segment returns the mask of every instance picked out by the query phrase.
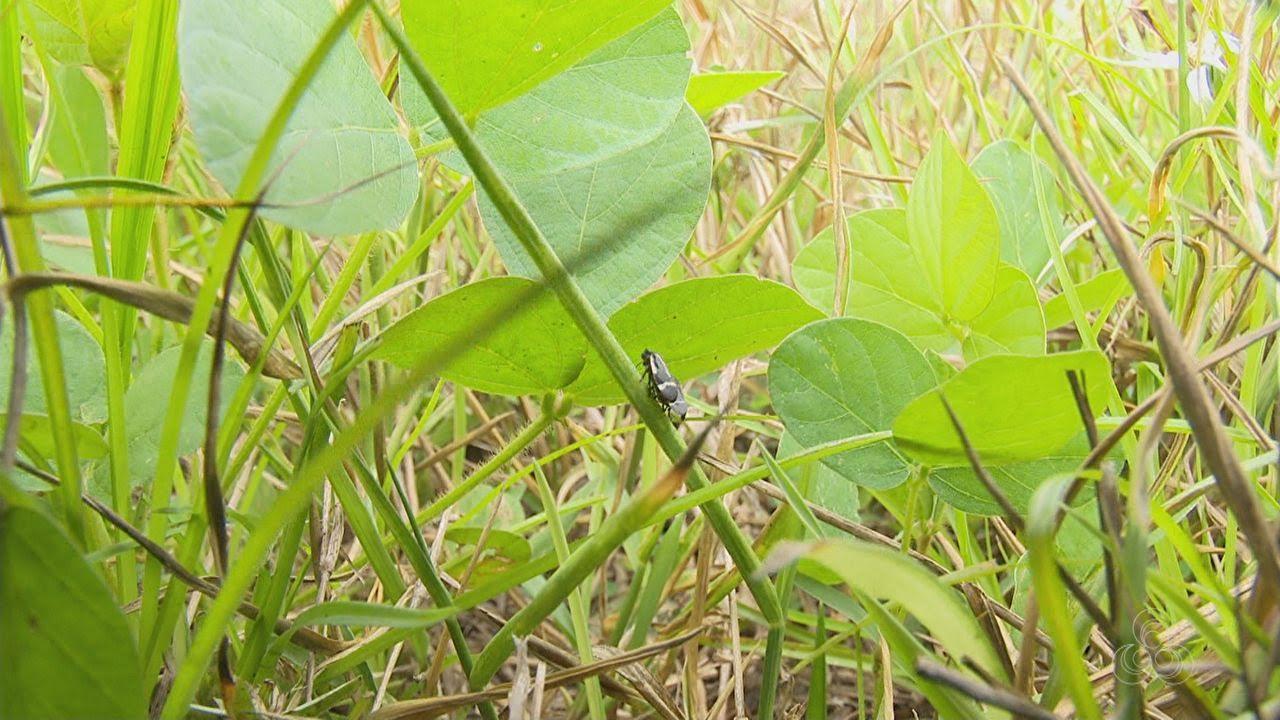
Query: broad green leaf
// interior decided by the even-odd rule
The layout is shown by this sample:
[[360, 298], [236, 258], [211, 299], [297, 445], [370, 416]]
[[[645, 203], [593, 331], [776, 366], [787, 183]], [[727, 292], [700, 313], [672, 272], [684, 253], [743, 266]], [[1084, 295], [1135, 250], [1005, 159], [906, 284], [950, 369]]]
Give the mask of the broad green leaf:
[[[75, 319], [58, 311], [55, 316], [62, 356], [64, 378], [73, 419], [88, 424], [106, 421], [106, 385], [102, 350], [96, 341]], [[29, 345], [28, 352], [28, 378], [24, 400], [24, 414], [41, 414], [46, 412], [46, 401], [38, 354]], [[0, 336], [0, 412], [7, 406], [13, 357], [12, 323], [4, 323]]]
[[[744, 275], [728, 275], [687, 280], [655, 290], [619, 310], [607, 323], [629, 356], [638, 360], [644, 348], [659, 352], [677, 378], [686, 381], [722, 367], [731, 361], [774, 346], [795, 329], [821, 317], [821, 313], [807, 303], [793, 290], [775, 282]], [[568, 388], [580, 404], [600, 405], [624, 402], [625, 398], [613, 378], [594, 352], [590, 352], [581, 376]]]
[[50, 100], [54, 106], [53, 122], [49, 132], [48, 149], [54, 164], [66, 178], [108, 175], [109, 171], [109, 147], [105, 114], [101, 97], [97, 89], [80, 68], [71, 66], [56, 66], [52, 70], [49, 82]]
[[614, 0], [475, 0], [404, 0], [400, 7], [407, 35], [450, 99], [464, 115], [472, 115], [514, 99], [621, 36], [670, 5], [669, 0], [644, 0], [625, 2]]
[[12, 506], [0, 511], [0, 718], [145, 718], [147, 710], [141, 665], [131, 630], [104, 582], [81, 556], [64, 532], [39, 510], [30, 507]]
[[717, 109], [741, 98], [785, 76], [785, 71], [722, 71], [696, 74], [690, 77], [685, 96], [691, 107], [701, 116], [705, 116]]
[[[804, 298], [829, 314], [834, 307], [834, 293], [836, 262], [833, 232], [825, 230], [803, 246], [792, 261], [791, 271], [793, 284]], [[848, 284], [852, 286], [852, 278], [850, 274]]]
[[972, 163], [973, 172], [990, 196], [998, 216], [1000, 232], [1000, 259], [1021, 269], [1035, 279], [1051, 260], [1050, 244], [1060, 241], [1058, 236], [1046, 238], [1035, 184], [1038, 173], [1045, 197], [1047, 211], [1056, 232], [1061, 229], [1063, 216], [1062, 201], [1051, 167], [1012, 140], [1002, 140], [985, 147]]
[[833, 539], [813, 543], [800, 555], [801, 559], [817, 563], [837, 574], [848, 586], [876, 600], [895, 603], [915, 617], [960, 665], [966, 657], [994, 677], [1005, 677], [1003, 666], [971, 610], [958, 591], [945, 585], [934, 575], [901, 552], [853, 539]]
[[[1122, 269], [1118, 268], [1100, 273], [1087, 281], [1076, 286], [1076, 291], [1084, 310], [1090, 312], [1098, 311], [1113, 304], [1120, 298], [1130, 293], [1131, 289]], [[1044, 306], [1045, 322], [1046, 328], [1057, 328], [1072, 322], [1072, 316], [1065, 294], [1059, 294], [1049, 299]]]
[[[984, 466], [1003, 493], [1019, 511], [1025, 512], [1033, 494], [1044, 481], [1057, 476], [1075, 471], [1090, 450], [1083, 434], [1079, 434], [1059, 450], [1034, 459], [1002, 464], [992, 464], [984, 461]], [[929, 483], [940, 498], [959, 509], [971, 513], [985, 515], [1000, 515], [1002, 510], [968, 464], [960, 467], [933, 468], [928, 475]], [[1082, 492], [1076, 502], [1083, 502], [1092, 496], [1092, 492]]]
[[[997, 269], [991, 300], [975, 318], [961, 322], [950, 316], [940, 300], [920, 281], [925, 272], [909, 240], [905, 212], [900, 209], [876, 209], [851, 216], [847, 225], [852, 247], [848, 315], [878, 321], [903, 333], [922, 350], [946, 354], [961, 354], [970, 361], [995, 353], [1043, 353], [1045, 332], [1037, 295], [1031, 281], [1018, 269], [991, 259]], [[817, 236], [801, 250], [793, 262], [792, 275], [798, 289], [812, 302], [824, 308], [832, 308], [836, 265], [834, 235], [828, 228]]]
[[[46, 414], [32, 413], [24, 413], [21, 417], [19, 428], [20, 440], [20, 448], [27, 450], [34, 456], [45, 458], [55, 457], [55, 446], [51, 420]], [[106, 442], [96, 430], [79, 422], [71, 423], [76, 446], [77, 456], [82, 460], [91, 460], [105, 457], [108, 453]], [[7, 424], [7, 415], [0, 413], [0, 432]], [[47, 489], [47, 485], [41, 483], [40, 488]]]
[[[434, 299], [401, 319], [379, 336], [380, 345], [372, 356], [406, 368], [415, 366], [423, 357], [442, 346], [464, 340], [459, 352], [440, 369], [441, 377], [481, 391], [511, 395], [543, 394], [569, 385], [582, 368], [587, 349], [586, 340], [551, 291], [540, 289], [534, 281], [513, 277], [499, 277], [472, 283]], [[484, 322], [492, 323], [492, 309], [504, 306], [519, 306], [522, 312], [504, 317], [493, 331], [476, 341], [466, 340]]]
[[1104, 355], [1096, 351], [1078, 351], [1044, 356], [996, 355], [977, 361], [938, 388], [912, 401], [892, 424], [897, 445], [917, 461], [934, 466], [968, 466], [966, 455], [940, 397], [945, 396], [983, 462], [995, 465], [1035, 460], [1057, 453], [1084, 428], [1067, 377], [1068, 370], [1083, 374], [1091, 408], [1105, 408], [1110, 380], [1110, 368]]
[[[683, 99], [689, 68], [687, 35], [675, 11], [666, 11], [520, 98], [480, 115], [474, 126], [480, 142], [595, 307], [606, 317], [656, 283], [686, 244], [706, 203], [710, 180], [711, 150], [705, 127]], [[540, 278], [539, 271], [483, 193], [479, 205], [486, 226], [511, 274]], [[403, 97], [408, 114], [434, 138], [442, 131], [416, 85], [410, 84]], [[467, 170], [459, 154], [449, 153], [442, 160], [461, 173]]]
[[980, 315], [970, 322], [963, 343], [963, 353], [966, 358], [974, 359], [997, 354], [1042, 354], [1045, 350], [1045, 325], [1035, 286], [1023, 271], [1011, 265], [1001, 264], [997, 276], [993, 298]]
[[[58, 63], [70, 65], [86, 65], [95, 67], [108, 75], [116, 75], [122, 68], [129, 44], [136, 0], [27, 0], [31, 33], [44, 51]], [[12, 9], [14, 3], [9, 3], [6, 10]]]
[[[915, 254], [908, 236], [905, 211], [898, 209], [879, 209], [856, 214], [848, 220], [848, 236], [851, 244], [850, 271], [851, 285], [846, 311], [850, 315], [880, 322], [901, 332], [921, 348], [945, 352], [956, 352], [962, 329], [945, 321], [945, 311], [940, 300], [922, 281], [925, 271]], [[814, 264], [828, 257], [832, 280], [826, 285], [834, 289], [835, 262], [834, 233], [826, 229], [809, 244], [818, 247], [815, 251]]]
[[[136, 373], [125, 395], [126, 430], [129, 456], [130, 475], [135, 487], [154, 479], [157, 453], [169, 401], [169, 390], [176, 374], [181, 353], [181, 347], [172, 347], [153, 358]], [[212, 342], [205, 341], [202, 345], [192, 372], [192, 391], [188, 395], [179, 434], [178, 451], [181, 456], [198, 449], [203, 441], [207, 415], [207, 390], [209, 381]], [[220, 413], [225, 411], [227, 405], [245, 375], [243, 367], [228, 355], [222, 368]], [[99, 476], [95, 491], [106, 487], [105, 473]]]
[[[396, 227], [406, 215], [418, 192], [417, 164], [407, 141], [400, 135], [398, 119], [349, 33], [341, 37], [300, 100], [274, 153], [268, 173], [271, 185], [265, 200], [284, 207], [265, 207], [259, 212], [269, 219], [316, 234], [343, 235]], [[229, 192], [236, 189], [257, 143], [277, 105], [336, 11], [328, 0], [203, 0], [181, 3], [179, 22], [180, 69], [197, 144], [210, 171]]]
[[[789, 336], [771, 356], [768, 375], [771, 398], [789, 433], [807, 447], [847, 437], [889, 429], [898, 413], [914, 398], [936, 386], [935, 374], [921, 353], [901, 334], [881, 324], [859, 319], [841, 318], [813, 322]], [[910, 462], [890, 443], [880, 443], [825, 459], [823, 463], [853, 483], [877, 489], [891, 488], [906, 480]]]
[[989, 197], [959, 154], [943, 134], [939, 134], [918, 171], [908, 195], [906, 221], [913, 257], [924, 272], [920, 279], [944, 312], [944, 320], [967, 321], [976, 317], [990, 302], [995, 287], [1000, 229], [995, 209]]

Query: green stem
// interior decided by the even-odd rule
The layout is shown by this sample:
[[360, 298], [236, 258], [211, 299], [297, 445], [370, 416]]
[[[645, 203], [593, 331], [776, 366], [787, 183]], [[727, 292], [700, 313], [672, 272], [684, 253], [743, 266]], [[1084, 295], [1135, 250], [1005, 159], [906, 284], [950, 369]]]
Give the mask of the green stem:
[[[669, 458], [676, 460], [684, 451], [683, 443], [664, 411], [650, 399], [635, 364], [606, 325], [604, 319], [583, 294], [513, 191], [480, 147], [471, 131], [410, 44], [399, 27], [376, 2], [370, 5], [394, 43], [471, 168], [477, 182], [484, 190], [570, 315], [598, 354]], [[703, 507], [703, 511], [742, 575], [765, 618], [772, 624], [782, 622], [782, 610], [771, 583], [758, 575], [759, 562], [748, 540], [725, 507], [717, 501]], [[695, 490], [707, 486], [707, 479], [695, 465], [686, 481]]]

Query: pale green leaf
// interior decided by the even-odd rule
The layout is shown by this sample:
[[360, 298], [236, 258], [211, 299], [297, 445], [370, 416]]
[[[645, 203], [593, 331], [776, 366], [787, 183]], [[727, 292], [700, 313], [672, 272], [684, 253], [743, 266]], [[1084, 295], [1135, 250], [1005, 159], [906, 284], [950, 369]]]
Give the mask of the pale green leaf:
[[[1110, 306], [1122, 297], [1132, 292], [1123, 270], [1118, 268], [1103, 272], [1076, 286], [1075, 290], [1085, 312], [1094, 312]], [[1072, 314], [1065, 294], [1059, 294], [1049, 299], [1044, 305], [1045, 323], [1047, 328], [1057, 328], [1072, 322]]]
[[50, 158], [65, 178], [109, 175], [109, 146], [105, 114], [102, 100], [98, 90], [79, 67], [58, 66], [53, 68], [49, 82], [50, 100], [54, 107], [53, 122], [49, 132], [48, 147]]
[[[655, 283], [684, 248], [704, 208], [710, 184], [711, 150], [705, 127], [683, 99], [689, 68], [687, 35], [675, 11], [666, 11], [516, 100], [482, 114], [474, 126], [480, 142], [595, 307], [606, 317]], [[494, 239], [505, 265], [512, 273], [537, 279], [540, 272], [484, 194], [479, 202], [485, 226]], [[435, 138], [441, 131], [415, 84], [405, 90], [404, 102], [409, 115]], [[459, 154], [449, 153], [442, 159], [460, 173], [467, 170]]]
[[669, 5], [669, 0], [643, 0], [623, 2], [618, 0], [497, 0], [403, 0], [401, 7], [406, 33], [426, 64], [460, 112], [471, 115], [502, 104], [520, 96], [644, 22]]
[[[20, 440], [20, 448], [37, 457], [46, 458], [56, 457], [52, 422], [47, 414], [35, 413], [24, 413], [21, 417], [19, 428]], [[95, 429], [78, 422], [72, 422], [71, 427], [76, 446], [77, 455], [80, 460], [91, 460], [105, 457], [109, 453], [104, 439]], [[0, 413], [0, 430], [7, 425], [7, 415]], [[42, 484], [40, 489], [48, 489], [47, 485]]]
[[996, 354], [1042, 354], [1045, 350], [1045, 325], [1035, 286], [1023, 271], [1011, 265], [1001, 264], [997, 276], [993, 298], [983, 312], [971, 321], [962, 346], [965, 358], [974, 359]]
[[46, 53], [60, 64], [93, 66], [109, 75], [115, 75], [122, 67], [129, 45], [136, 0], [27, 0], [31, 33]]
[[993, 465], [1036, 460], [1059, 451], [1084, 428], [1067, 376], [1068, 370], [1083, 374], [1091, 408], [1105, 408], [1110, 386], [1110, 368], [1104, 355], [1096, 351], [1079, 351], [1042, 356], [996, 355], [977, 361], [938, 388], [912, 401], [892, 424], [897, 445], [917, 461], [934, 466], [967, 466], [967, 457], [940, 398], [945, 396], [983, 462]]
[[[418, 193], [418, 174], [413, 152], [400, 133], [399, 121], [349, 34], [339, 39], [293, 112], [270, 162], [268, 203], [286, 206], [260, 209], [263, 217], [316, 234], [341, 235], [398, 227]], [[237, 188], [256, 145], [278, 103], [322, 33], [336, 15], [329, 0], [202, 0], [182, 3], [179, 20], [179, 59], [184, 89], [197, 143], [209, 170], [229, 192]]]
[[[1025, 512], [1032, 496], [1042, 483], [1051, 478], [1075, 471], [1090, 451], [1085, 437], [1081, 432], [1061, 449], [1034, 459], [1000, 464], [983, 461], [983, 466], [1003, 493], [1019, 511]], [[1003, 510], [975, 474], [968, 464], [960, 467], [934, 468], [929, 473], [929, 483], [940, 498], [955, 507], [966, 512], [984, 515], [1001, 515]], [[1079, 494], [1076, 502], [1082, 502], [1093, 496], [1091, 490]]]
[[1021, 269], [1035, 279], [1051, 259], [1050, 243], [1057, 243], [1060, 236], [1046, 237], [1035, 184], [1037, 173], [1044, 191], [1048, 216], [1056, 234], [1062, 229], [1062, 198], [1049, 166], [1013, 141], [1003, 139], [984, 148], [972, 163], [973, 171], [990, 196], [998, 215], [1000, 231], [1000, 259]]
[[[73, 419], [83, 423], [96, 423], [106, 420], [106, 384], [102, 349], [94, 338], [71, 316], [57, 311], [55, 318], [63, 364], [63, 375]], [[24, 413], [44, 414], [47, 410], [44, 385], [42, 381], [38, 354], [28, 346], [28, 378], [24, 399]], [[7, 407], [13, 357], [12, 324], [5, 322], [0, 333], [0, 409]]]
[[[125, 395], [125, 422], [129, 456], [130, 476], [135, 487], [148, 483], [154, 478], [159, 443], [164, 428], [169, 399], [169, 392], [177, 372], [181, 351], [181, 347], [172, 347], [153, 358], [136, 373]], [[183, 456], [199, 448], [203, 440], [207, 415], [207, 392], [193, 389], [208, 389], [212, 342], [205, 341], [202, 345], [192, 372], [192, 391], [188, 394], [178, 438], [178, 453]], [[244, 367], [228, 357], [222, 367], [220, 412], [224, 412], [245, 374]], [[101, 473], [93, 490], [107, 497], [105, 473]]]
[[924, 273], [920, 279], [944, 311], [944, 320], [966, 321], [978, 316], [990, 301], [994, 290], [999, 246], [999, 225], [995, 209], [989, 197], [959, 154], [944, 135], [939, 134], [917, 173], [909, 194], [906, 209], [908, 234], [914, 258]]
[[[372, 356], [410, 369], [428, 355], [461, 340], [458, 350], [439, 371], [442, 377], [485, 392], [513, 395], [541, 394], [565, 387], [579, 374], [587, 351], [586, 340], [553, 294], [532, 281], [514, 277], [499, 277], [472, 283], [434, 299], [404, 317], [380, 335], [378, 348]], [[494, 307], [521, 307], [521, 312], [494, 321], [490, 316]], [[485, 322], [494, 329], [483, 337], [468, 341], [468, 337]]]
[[12, 506], [0, 511], [0, 718], [146, 718], [147, 710], [141, 665], [131, 630], [104, 582], [84, 560], [64, 532], [36, 508]]
[[[967, 321], [957, 321], [921, 279], [926, 274], [907, 231], [906, 214], [902, 209], [878, 209], [859, 213], [849, 219], [847, 227], [852, 249], [847, 314], [880, 322], [901, 332], [926, 353], [961, 354], [970, 361], [995, 353], [1042, 353], [1044, 349], [1044, 325], [1036, 292], [1027, 276], [1012, 266], [999, 264], [991, 300], [977, 316]], [[801, 250], [793, 262], [793, 280], [806, 298], [824, 308], [832, 307], [836, 263], [833, 232], [824, 230]]]
[[[638, 362], [642, 351], [647, 348], [659, 352], [678, 379], [686, 381], [721, 367], [734, 360], [774, 346], [795, 329], [821, 317], [821, 313], [803, 300], [794, 290], [775, 282], [744, 275], [728, 275], [688, 280], [655, 290], [619, 310], [609, 321], [608, 325], [624, 349]], [[597, 355], [591, 351], [582, 374], [569, 390], [582, 405], [599, 405], [623, 402], [625, 397]]]
[[695, 74], [690, 78], [685, 97], [693, 109], [701, 116], [705, 116], [717, 109], [743, 97], [785, 76], [785, 71], [722, 71]]
[[[921, 353], [901, 334], [881, 324], [859, 319], [841, 318], [811, 323], [788, 337], [774, 352], [769, 364], [769, 384], [772, 400], [789, 433], [807, 447], [847, 437], [889, 429], [898, 413], [914, 398], [936, 386], [935, 374]], [[881, 490], [901, 484], [908, 476], [909, 463], [891, 443], [880, 443], [824, 459], [823, 463], [853, 483]]]

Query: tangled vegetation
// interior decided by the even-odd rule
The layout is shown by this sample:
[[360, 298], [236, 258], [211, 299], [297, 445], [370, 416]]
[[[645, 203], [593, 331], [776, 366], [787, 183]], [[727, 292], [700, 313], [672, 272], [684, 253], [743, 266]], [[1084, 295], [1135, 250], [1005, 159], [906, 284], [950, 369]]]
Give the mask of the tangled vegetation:
[[5, 275], [0, 358], [0, 718], [423, 717], [1270, 718], [1280, 716], [1279, 343], [1280, 76], [1274, 3], [1213, 0], [857, 0], [512, 0], [14, 0], [0, 4], [0, 235]]

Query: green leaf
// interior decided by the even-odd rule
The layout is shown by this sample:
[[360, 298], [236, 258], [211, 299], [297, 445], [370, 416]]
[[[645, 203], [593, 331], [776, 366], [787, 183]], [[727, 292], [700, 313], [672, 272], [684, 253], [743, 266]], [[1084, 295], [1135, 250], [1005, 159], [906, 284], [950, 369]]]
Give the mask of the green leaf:
[[747, 95], [785, 76], [785, 71], [726, 71], [695, 74], [690, 79], [685, 95], [687, 102], [701, 116], [706, 116], [715, 110]]
[[590, 0], [481, 0], [461, 3], [454, 0], [403, 0], [401, 8], [406, 34], [461, 114], [472, 115], [518, 97], [622, 35], [670, 5], [669, 0], [642, 0], [630, 2]]
[[[31, 34], [44, 51], [60, 64], [93, 66], [109, 75], [116, 75], [121, 68], [129, 45], [136, 0], [29, 0], [28, 5]], [[11, 10], [15, 4], [10, 4], [5, 10]]]
[[[811, 323], [788, 337], [775, 351], [770, 361], [768, 376], [771, 398], [789, 433], [807, 447], [847, 437], [889, 429], [898, 413], [914, 398], [936, 386], [936, 378], [927, 361], [905, 336], [883, 325], [861, 319], [841, 318]], [[851, 482], [879, 490], [899, 485], [908, 477], [909, 461], [891, 444], [881, 443], [824, 459], [823, 463]]]
[[1005, 677], [1003, 666], [968, 606], [957, 591], [945, 585], [934, 575], [901, 552], [853, 539], [833, 539], [813, 543], [800, 555], [802, 559], [818, 563], [836, 574], [850, 587], [874, 599], [895, 603], [915, 617], [959, 664], [967, 657], [993, 677]]
[[[721, 367], [734, 360], [774, 346], [795, 329], [821, 317], [821, 313], [803, 300], [794, 290], [775, 282], [743, 274], [685, 280], [653, 291], [618, 311], [609, 321], [608, 326], [628, 354], [638, 360], [643, 349], [651, 349], [661, 354], [676, 378], [686, 381]], [[582, 405], [601, 405], [625, 402], [625, 397], [597, 355], [591, 351], [581, 375], [568, 389]]]
[[915, 177], [907, 200], [906, 221], [913, 256], [923, 271], [922, 282], [944, 312], [944, 320], [966, 321], [975, 318], [990, 303], [995, 285], [1000, 229], [995, 209], [989, 197], [959, 154], [944, 135], [939, 134]]
[[1078, 351], [1044, 356], [997, 355], [977, 361], [938, 388], [912, 401], [893, 423], [894, 437], [900, 447], [919, 462], [935, 466], [968, 466], [967, 458], [940, 398], [944, 395], [962, 424], [969, 440], [985, 464], [997, 465], [1040, 459], [1059, 451], [1084, 428], [1066, 375], [1070, 369], [1083, 374], [1090, 405], [1094, 408], [1105, 407], [1110, 385], [1110, 368], [1104, 355], [1096, 351]]
[[[45, 458], [55, 457], [55, 447], [51, 421], [47, 414], [25, 413], [21, 416], [19, 430], [21, 446], [35, 456]], [[104, 457], [109, 453], [104, 439], [95, 429], [78, 422], [71, 422], [78, 457], [82, 460], [90, 460]], [[7, 424], [7, 415], [0, 413], [0, 432]], [[47, 485], [41, 482], [40, 489], [48, 489]]]
[[141, 666], [132, 634], [103, 580], [87, 564], [62, 530], [37, 509], [12, 505], [0, 513], [0, 716], [8, 718], [146, 718], [146, 703]]
[[1001, 264], [996, 279], [995, 291], [991, 301], [979, 316], [969, 323], [968, 333], [963, 342], [963, 353], [966, 358], [974, 359], [997, 354], [1043, 354], [1045, 350], [1045, 323], [1034, 284], [1023, 271], [1011, 265]]
[[[606, 317], [653, 285], [684, 248], [704, 208], [710, 185], [711, 149], [705, 126], [683, 100], [689, 69], [687, 34], [673, 9], [663, 13], [520, 98], [482, 114], [474, 125], [479, 140], [593, 305]], [[479, 202], [484, 223], [510, 273], [538, 279], [540, 272], [484, 193]], [[418, 125], [437, 122], [416, 85], [409, 85], [404, 96], [405, 109]], [[459, 153], [449, 153], [442, 160], [461, 173], [467, 168]], [[443, 132], [436, 126], [427, 128], [428, 135]]]
[[[1035, 459], [1001, 464], [988, 463], [984, 458], [984, 466], [1002, 492], [1019, 511], [1025, 512], [1034, 493], [1046, 480], [1075, 471], [1089, 452], [1087, 440], [1082, 432], [1060, 449]], [[930, 472], [927, 480], [939, 497], [951, 505], [966, 512], [983, 515], [1000, 515], [1002, 510], [968, 464], [960, 467], [934, 468]], [[1078, 494], [1077, 502], [1084, 502], [1093, 496], [1091, 490]]]
[[[268, 203], [294, 206], [262, 208], [262, 216], [318, 235], [341, 235], [398, 227], [417, 195], [419, 183], [414, 153], [400, 133], [397, 117], [349, 34], [339, 39], [292, 114], [271, 162]], [[226, 189], [235, 189], [272, 113], [322, 32], [336, 15], [329, 0], [203, 0], [182, 3], [179, 20], [180, 69], [197, 143], [210, 171]]]
[[[1087, 281], [1076, 286], [1076, 291], [1085, 312], [1099, 311], [1111, 305], [1132, 291], [1123, 270], [1118, 268], [1100, 273]], [[1065, 294], [1059, 294], [1049, 299], [1044, 305], [1045, 325], [1049, 328], [1057, 328], [1072, 322], [1072, 316]]]
[[434, 351], [440, 345], [471, 334], [495, 307], [522, 307], [522, 311], [504, 319], [494, 330], [478, 341], [471, 341], [439, 371], [442, 377], [480, 391], [511, 395], [543, 394], [567, 386], [582, 368], [587, 349], [586, 340], [553, 293], [524, 278], [500, 277], [472, 283], [437, 298], [399, 320], [379, 336], [380, 344], [372, 356], [406, 368], [414, 367], [426, 353]]
[[[73, 419], [83, 423], [98, 423], [106, 420], [106, 385], [102, 349], [94, 338], [71, 316], [57, 311], [55, 318], [62, 355], [64, 379]], [[37, 353], [29, 347], [28, 374], [24, 403], [24, 414], [41, 414], [46, 412], [46, 400]], [[11, 380], [13, 354], [12, 323], [4, 323], [0, 336], [0, 409], [6, 407]]]
[[[847, 225], [852, 248], [848, 315], [878, 321], [903, 333], [922, 350], [938, 353], [961, 353], [968, 361], [996, 353], [1043, 353], [1045, 332], [1038, 296], [1030, 280], [1017, 268], [991, 260], [997, 267], [991, 300], [975, 318], [961, 322], [951, 316], [941, 300], [921, 280], [926, 272], [908, 235], [906, 212], [900, 209], [876, 209], [851, 216]], [[792, 275], [798, 289], [812, 302], [826, 309], [833, 305], [836, 263], [833, 231], [825, 229], [801, 250], [793, 262]]]
[[105, 114], [101, 97], [97, 89], [80, 68], [68, 66], [56, 66], [52, 70], [49, 82], [50, 99], [55, 109], [52, 126], [49, 132], [49, 156], [65, 178], [109, 175], [109, 147]]
[[[125, 395], [126, 432], [129, 451], [130, 476], [135, 488], [154, 479], [157, 453], [169, 400], [169, 389], [173, 384], [181, 353], [181, 347], [172, 347], [156, 356], [135, 375]], [[185, 455], [199, 448], [203, 441], [207, 415], [207, 390], [209, 381], [212, 342], [205, 341], [202, 346], [193, 369], [192, 390], [188, 395], [178, 439], [178, 455]], [[221, 412], [225, 412], [227, 405], [245, 374], [244, 368], [228, 356], [222, 368]], [[101, 473], [93, 490], [108, 498], [105, 473]]]
[[1048, 214], [1054, 224], [1055, 231], [1060, 230], [1063, 216], [1062, 198], [1049, 166], [1012, 140], [1001, 140], [983, 148], [972, 164], [973, 171], [990, 196], [998, 216], [1000, 232], [1000, 259], [1019, 268], [1035, 279], [1048, 264], [1051, 256], [1049, 243], [1057, 243], [1060, 237], [1045, 237], [1035, 182], [1038, 173], [1045, 195]]

